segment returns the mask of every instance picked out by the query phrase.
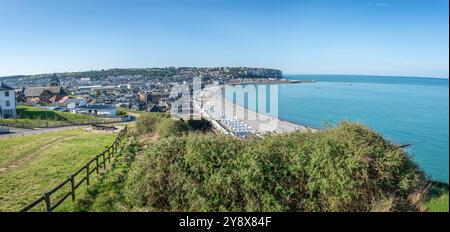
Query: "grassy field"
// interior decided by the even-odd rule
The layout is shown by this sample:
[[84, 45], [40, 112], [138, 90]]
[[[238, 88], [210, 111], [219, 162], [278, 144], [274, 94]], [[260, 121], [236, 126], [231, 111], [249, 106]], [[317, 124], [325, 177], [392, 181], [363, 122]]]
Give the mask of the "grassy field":
[[449, 195], [448, 191], [447, 193], [442, 195], [438, 197], [433, 198], [426, 202], [424, 205], [428, 212], [449, 212]]
[[18, 106], [17, 108], [17, 112], [18, 118], [23, 119], [39, 119], [46, 120], [47, 118], [50, 120], [63, 121], [86, 120], [92, 119], [96, 119], [96, 117], [85, 115], [69, 113], [70, 112], [62, 112], [50, 110], [43, 109], [35, 107], [27, 106]]
[[5, 124], [11, 126], [26, 128], [40, 128], [45, 127], [66, 126], [68, 125], [99, 120], [105, 120], [92, 116], [79, 114], [75, 114], [67, 112], [62, 112], [50, 110], [42, 109], [36, 107], [24, 106], [18, 106], [17, 111], [18, 118], [14, 119], [0, 119], [0, 124]]
[[86, 132], [81, 129], [71, 130], [40, 135], [20, 137], [0, 140], [0, 211], [17, 211], [27, 204], [34, 200], [66, 178], [70, 174], [77, 170], [86, 162], [102, 151], [107, 146], [111, 145], [117, 135], [116, 133], [98, 133]]
[[448, 184], [437, 182], [432, 182], [432, 186], [428, 192], [428, 198], [423, 205], [426, 211], [431, 212], [449, 212], [449, 188]]

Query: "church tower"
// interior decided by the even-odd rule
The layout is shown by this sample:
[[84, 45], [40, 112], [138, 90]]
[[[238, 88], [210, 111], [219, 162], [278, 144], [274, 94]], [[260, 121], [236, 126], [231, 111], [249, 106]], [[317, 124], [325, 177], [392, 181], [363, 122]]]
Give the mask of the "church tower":
[[60, 86], [60, 82], [56, 74], [57, 73], [54, 73], [50, 80], [50, 86]]

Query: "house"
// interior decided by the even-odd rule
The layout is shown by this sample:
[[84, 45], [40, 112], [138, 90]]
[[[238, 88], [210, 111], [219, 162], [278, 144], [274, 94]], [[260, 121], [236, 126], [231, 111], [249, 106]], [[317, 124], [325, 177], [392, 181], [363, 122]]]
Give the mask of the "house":
[[67, 108], [67, 109], [71, 110], [79, 107], [84, 106], [87, 104], [86, 100], [82, 99], [69, 99], [65, 101]]
[[130, 84], [120, 84], [116, 87], [120, 90], [130, 90], [131, 88]]
[[85, 105], [69, 110], [73, 113], [84, 114], [95, 115], [112, 116], [116, 116], [117, 111], [115, 107], [107, 105]]
[[148, 104], [147, 111], [150, 112], [161, 112], [161, 110], [157, 107], [158, 106], [154, 104], [150, 104], [149, 106]]
[[14, 118], [17, 116], [16, 109], [16, 101], [15, 92], [13, 88], [7, 85], [0, 81], [0, 118]]
[[25, 88], [23, 87], [24, 88], [16, 89], [15, 88], [16, 100], [18, 102], [26, 102], [26, 98], [24, 94]]
[[49, 85], [50, 86], [42, 87], [30, 87], [25, 89], [24, 91], [24, 95], [27, 101], [36, 102], [46, 102], [50, 103], [60, 101], [66, 94], [64, 90], [61, 86], [58, 78], [55, 73], [51, 79]]
[[139, 100], [142, 102], [148, 104], [146, 103], [151, 103], [152, 97], [151, 92], [146, 91], [144, 92], [139, 93]]
[[78, 89], [79, 93], [82, 94], [87, 94], [91, 92], [91, 91], [98, 90], [99, 90], [103, 87], [100, 85], [96, 85], [92, 86], [79, 86]]
[[145, 82], [133, 81], [135, 82], [130, 82], [128, 85], [130, 89], [142, 89], [146, 87], [146, 83]]

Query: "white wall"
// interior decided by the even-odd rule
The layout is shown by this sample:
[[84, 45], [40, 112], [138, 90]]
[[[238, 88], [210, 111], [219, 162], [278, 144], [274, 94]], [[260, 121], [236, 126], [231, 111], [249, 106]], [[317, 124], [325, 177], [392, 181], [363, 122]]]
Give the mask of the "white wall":
[[116, 108], [111, 108], [113, 109], [104, 109], [98, 110], [97, 114], [101, 115], [105, 115], [114, 116], [116, 115]]
[[87, 104], [86, 101], [82, 100], [74, 102], [72, 102], [68, 104], [67, 103], [67, 108], [70, 110], [74, 109], [78, 107], [83, 106]]
[[81, 109], [76, 108], [74, 109], [70, 109], [70, 112], [75, 113], [89, 113], [89, 110], [91, 110], [91, 114], [95, 114], [95, 111], [97, 111], [96, 115], [103, 115], [116, 116], [117, 112], [116, 108], [106, 109], [84, 109], [84, 108], [80, 110]]
[[5, 133], [9, 133], [9, 128], [8, 127], [0, 126], [0, 134]]
[[[3, 112], [7, 110], [12, 110], [12, 117], [16, 117], [16, 99], [14, 90], [4, 90], [0, 91], [0, 107]], [[7, 98], [5, 95], [6, 92], [9, 92], [9, 96]], [[9, 101], [10, 105], [8, 106], [6, 106], [6, 102]]]

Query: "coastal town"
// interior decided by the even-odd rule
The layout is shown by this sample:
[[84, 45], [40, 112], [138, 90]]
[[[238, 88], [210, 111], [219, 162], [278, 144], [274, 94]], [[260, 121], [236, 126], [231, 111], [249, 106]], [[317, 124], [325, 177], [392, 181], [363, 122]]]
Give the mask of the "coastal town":
[[[17, 76], [0, 78], [0, 119], [10, 119], [23, 117], [18, 112], [16, 107], [23, 106], [35, 107], [40, 109], [106, 118], [117, 118], [123, 116], [119, 109], [148, 112], [165, 112], [169, 111], [173, 102], [179, 99], [180, 95], [171, 96], [171, 91], [176, 85], [187, 86], [192, 96], [193, 78], [201, 78], [201, 87], [212, 84], [219, 85], [228, 84], [235, 85], [240, 83], [244, 84], [255, 83], [286, 83], [292, 81], [284, 80], [281, 70], [257, 68], [155, 68], [153, 69], [120, 69], [72, 73], [58, 73], [29, 76]], [[193, 110], [191, 106], [188, 106], [189, 114]], [[6, 121], [2, 120], [0, 124], [5, 125]]]

